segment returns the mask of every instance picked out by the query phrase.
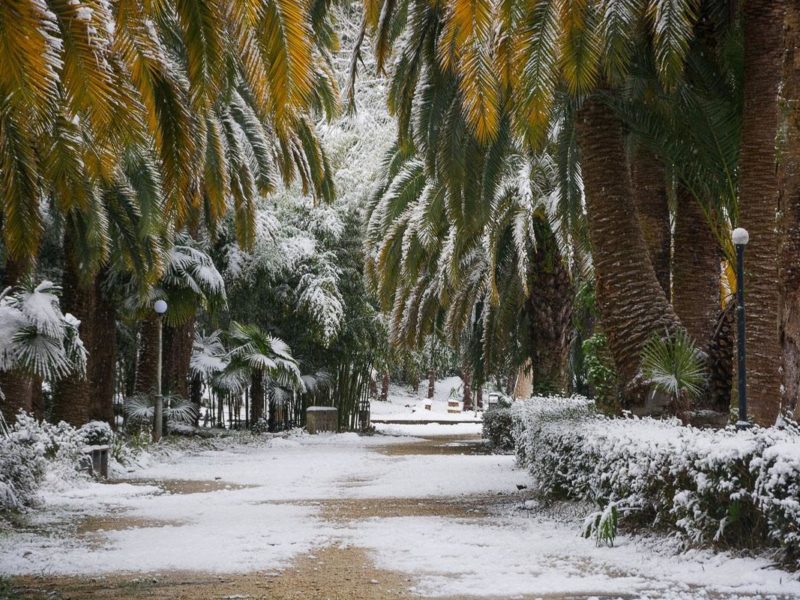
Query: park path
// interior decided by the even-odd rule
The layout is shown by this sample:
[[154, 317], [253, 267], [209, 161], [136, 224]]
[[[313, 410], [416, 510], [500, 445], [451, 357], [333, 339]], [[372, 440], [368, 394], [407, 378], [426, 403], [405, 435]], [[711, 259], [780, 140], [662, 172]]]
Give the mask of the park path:
[[485, 454], [475, 434], [418, 438], [378, 437], [368, 438], [346, 435], [276, 439], [268, 444], [193, 452], [129, 474], [124, 482], [51, 492], [46, 497], [49, 510], [37, 512], [27, 531], [0, 538], [0, 572], [15, 576], [8, 583], [17, 598], [234, 598], [372, 600], [426, 596], [445, 598], [690, 598], [753, 597], [760, 593], [774, 597], [800, 597], [800, 584], [761, 561], [701, 553], [672, 556], [657, 548], [663, 540], [621, 540], [618, 548], [600, 548], [579, 536], [580, 517], [571, 506], [541, 508], [528, 497], [529, 476], [514, 466], [512, 457]]

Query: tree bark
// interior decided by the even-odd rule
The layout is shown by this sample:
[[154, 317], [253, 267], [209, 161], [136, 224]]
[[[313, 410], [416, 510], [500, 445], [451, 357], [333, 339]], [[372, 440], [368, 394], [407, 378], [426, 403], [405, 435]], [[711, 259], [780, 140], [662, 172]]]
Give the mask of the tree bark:
[[143, 395], [154, 394], [157, 387], [158, 355], [158, 319], [154, 314], [141, 321], [138, 342], [136, 377], [133, 393]]
[[107, 271], [103, 270], [95, 277], [94, 286], [94, 327], [92, 343], [89, 353], [88, 375], [90, 380], [92, 401], [91, 414], [92, 419], [106, 422], [115, 426], [114, 411], [115, 377], [117, 345], [116, 310], [114, 303], [109, 299], [103, 288], [103, 284]]
[[165, 327], [165, 346], [164, 350], [165, 362], [164, 366], [165, 380], [165, 392], [185, 399], [189, 397], [189, 369], [194, 340], [194, 332], [196, 319], [193, 315], [186, 323], [176, 327]]
[[[81, 272], [85, 267], [78, 258], [73, 238], [73, 229], [69, 223], [65, 226], [64, 243], [64, 262], [61, 305], [64, 313], [69, 312], [80, 321], [79, 334], [89, 353], [93, 347], [95, 296], [91, 282], [87, 283]], [[64, 421], [78, 428], [90, 420], [92, 411], [90, 378], [93, 359], [90, 353], [87, 362], [87, 374], [83, 377], [72, 375], [57, 382], [54, 387], [52, 417], [55, 422]]]
[[31, 377], [23, 373], [16, 371], [0, 372], [0, 389], [4, 397], [0, 401], [3, 417], [10, 426], [16, 422], [16, 416], [19, 411], [31, 412], [32, 408], [31, 403], [33, 382]]
[[780, 100], [780, 126], [778, 171], [780, 183], [779, 207], [781, 216], [779, 258], [780, 299], [779, 310], [780, 342], [782, 349], [783, 388], [782, 407], [788, 413], [800, 418], [800, 331], [800, 49], [800, 5], [796, 2], [788, 2], [786, 8], [784, 39], [783, 80]]
[[721, 254], [718, 243], [697, 201], [683, 186], [679, 186], [675, 225], [675, 242], [673, 266], [673, 307], [681, 322], [700, 349], [706, 349], [714, 334], [717, 318], [720, 312], [720, 294]]
[[537, 244], [535, 253], [531, 263], [532, 271], [530, 286], [531, 294], [527, 301], [531, 316], [529, 320], [532, 352], [532, 383], [534, 393], [544, 395], [565, 393], [568, 382], [568, 360], [572, 329], [571, 325], [573, 292], [569, 274], [560, 252], [555, 236], [547, 223], [539, 221], [534, 225]]
[[388, 396], [390, 381], [390, 376], [388, 372], [383, 372], [382, 377], [380, 395], [380, 400], [385, 402], [388, 401]]
[[431, 400], [434, 396], [435, 388], [435, 378], [436, 374], [434, 369], [428, 369], [428, 383], [427, 398]]
[[660, 160], [649, 149], [639, 146], [631, 162], [630, 169], [635, 203], [638, 213], [643, 236], [654, 271], [667, 299], [671, 298], [670, 256], [671, 252], [671, 241], [670, 220], [665, 169]]
[[203, 386], [202, 378], [198, 375], [192, 377], [190, 384], [190, 400], [194, 407], [196, 412], [195, 413], [194, 425], [198, 427], [200, 416], [200, 412], [202, 404]]
[[651, 336], [669, 334], [678, 329], [680, 324], [655, 274], [641, 230], [626, 165], [622, 128], [612, 111], [595, 95], [588, 99], [580, 110], [577, 127], [582, 156], [582, 165], [590, 239], [592, 245], [597, 299], [610, 348], [623, 385], [623, 395], [627, 404], [642, 404], [645, 396], [639, 372], [642, 349]]
[[473, 410], [471, 379], [469, 368], [464, 368], [462, 373], [463, 387], [463, 410], [464, 412]]
[[753, 419], [761, 425], [773, 425], [780, 409], [781, 353], [778, 328], [779, 318], [778, 236], [776, 228], [779, 192], [775, 155], [778, 111], [777, 100], [781, 76], [784, 0], [748, 0], [743, 9], [745, 55], [743, 95], [744, 101], [741, 146], [739, 160], [739, 225], [749, 230], [750, 238], [746, 253], [745, 291], [747, 302], [747, 333], [746, 337], [748, 401]]
[[699, 405], [728, 413], [732, 370], [731, 356], [723, 350], [732, 348], [732, 339], [718, 339], [718, 336], [730, 336], [732, 329], [721, 317], [720, 297], [721, 253], [718, 243], [697, 200], [683, 186], [679, 186], [677, 192], [677, 205], [675, 221], [675, 238], [673, 264], [673, 308], [690, 336], [701, 350], [706, 353], [709, 379], [707, 389]]
[[263, 383], [262, 373], [258, 372], [251, 375], [251, 390], [250, 394], [251, 400], [251, 425], [257, 425], [260, 420], [263, 416], [265, 397], [265, 391]]

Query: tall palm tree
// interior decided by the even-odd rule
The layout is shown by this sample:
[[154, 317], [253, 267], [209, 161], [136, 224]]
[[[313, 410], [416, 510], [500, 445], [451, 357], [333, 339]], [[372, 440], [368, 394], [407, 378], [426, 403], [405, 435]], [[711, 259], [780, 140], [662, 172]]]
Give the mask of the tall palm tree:
[[[292, 357], [290, 348], [280, 339], [272, 336], [255, 325], [242, 325], [234, 321], [229, 332], [232, 348], [229, 353], [230, 362], [229, 369], [250, 371], [251, 422], [255, 424], [263, 417], [266, 398], [266, 387], [271, 380], [279, 385], [303, 391], [304, 385], [297, 361]], [[274, 413], [271, 403], [268, 417], [270, 430], [275, 430]]]
[[744, 37], [744, 69], [742, 138], [739, 160], [739, 188], [740, 192], [739, 223], [751, 233], [747, 256], [746, 292], [749, 298], [747, 324], [747, 353], [748, 395], [754, 419], [762, 425], [772, 425], [781, 410], [781, 349], [779, 341], [779, 317], [778, 236], [776, 221], [779, 197], [779, 181], [776, 170], [775, 144], [778, 125], [778, 94], [781, 76], [780, 64], [783, 58], [783, 22], [785, 1], [747, 1], [743, 7]]

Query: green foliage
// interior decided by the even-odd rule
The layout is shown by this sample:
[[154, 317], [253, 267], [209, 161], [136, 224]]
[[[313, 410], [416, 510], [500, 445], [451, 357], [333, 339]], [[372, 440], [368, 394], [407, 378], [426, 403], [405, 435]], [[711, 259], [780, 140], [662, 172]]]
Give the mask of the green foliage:
[[597, 546], [605, 545], [613, 548], [615, 538], [617, 535], [619, 519], [619, 511], [615, 502], [609, 502], [603, 510], [594, 512], [585, 519], [584, 526], [583, 537], [587, 539], [594, 537]]
[[593, 390], [597, 407], [604, 412], [614, 413], [619, 411], [618, 379], [612, 356], [609, 351], [607, 337], [601, 333], [596, 333], [583, 342], [582, 346], [586, 376], [589, 384]]
[[691, 400], [698, 398], [702, 394], [706, 379], [703, 354], [698, 350], [693, 341], [684, 330], [678, 330], [674, 335], [662, 337], [653, 335], [644, 348], [642, 354], [642, 372], [645, 378], [657, 391], [667, 394], [676, 402], [685, 398]]

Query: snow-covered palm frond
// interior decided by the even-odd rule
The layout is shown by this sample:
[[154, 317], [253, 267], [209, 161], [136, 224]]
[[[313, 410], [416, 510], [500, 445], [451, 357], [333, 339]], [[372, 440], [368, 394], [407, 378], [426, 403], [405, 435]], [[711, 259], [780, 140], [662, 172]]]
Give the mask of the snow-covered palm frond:
[[20, 369], [47, 380], [53, 381], [71, 374], [82, 376], [85, 371], [87, 353], [78, 334], [79, 321], [69, 314], [65, 315], [61, 312], [57, 295], [59, 289], [49, 281], [45, 281], [34, 287], [25, 287], [15, 290], [7, 289], [0, 296], [0, 370]]
[[328, 387], [333, 383], [334, 379], [330, 373], [326, 371], [318, 371], [312, 374], [306, 374], [301, 376], [306, 391], [311, 392]]
[[266, 376], [282, 385], [303, 390], [304, 386], [298, 364], [291, 354], [291, 350], [287, 344], [280, 339], [265, 332], [255, 325], [243, 325], [233, 321], [231, 325], [230, 336], [234, 346], [228, 354], [231, 360], [231, 368], [235, 369], [244, 367]]
[[217, 298], [224, 302], [225, 294], [225, 285], [222, 277], [211, 259], [206, 253], [186, 245], [175, 245], [169, 252], [167, 267], [164, 277], [164, 284], [178, 288], [189, 289], [197, 295], [210, 300]]
[[[175, 396], [165, 396], [163, 400], [163, 411], [168, 423], [193, 424], [197, 416], [197, 408], [188, 400]], [[152, 422], [155, 415], [155, 398], [149, 395], [135, 395], [128, 398], [125, 403], [124, 408], [128, 420], [134, 424], [144, 425]]]
[[228, 363], [226, 356], [227, 352], [221, 339], [222, 332], [219, 329], [206, 336], [203, 335], [198, 332], [195, 336], [192, 354], [190, 361], [190, 371], [193, 376], [198, 376], [205, 380], [209, 380], [215, 375], [221, 372], [227, 367]]

